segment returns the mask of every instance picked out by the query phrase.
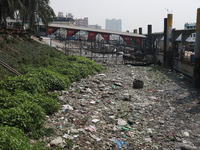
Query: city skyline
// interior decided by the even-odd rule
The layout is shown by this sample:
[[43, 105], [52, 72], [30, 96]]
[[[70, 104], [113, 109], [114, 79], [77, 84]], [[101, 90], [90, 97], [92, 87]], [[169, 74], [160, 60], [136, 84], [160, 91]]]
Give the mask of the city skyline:
[[113, 18], [114, 19], [106, 19], [105, 22], [105, 29], [108, 30], [118, 31], [121, 32], [122, 30], [122, 20], [121, 19], [117, 19]]
[[164, 18], [166, 18], [168, 13], [173, 13], [173, 28], [179, 29], [183, 29], [185, 23], [195, 23], [196, 21], [197, 8], [200, 7], [200, 0], [194, 0], [191, 2], [184, 0], [153, 0], [149, 1], [143, 0], [138, 1], [134, 0], [108, 0], [110, 1], [103, 0], [99, 1], [95, 0], [84, 0], [86, 1], [76, 0], [71, 1], [69, 0], [50, 0], [50, 5], [54, 10], [56, 14], [60, 11], [63, 12], [70, 12], [77, 18], [83, 18], [87, 16], [89, 19], [89, 24], [97, 24], [101, 26], [105, 30], [105, 21], [108, 17], [109, 19], [116, 18], [120, 18], [123, 22], [123, 26], [122, 31], [128, 30], [131, 32], [135, 29], [142, 27], [143, 33], [147, 33], [147, 25], [152, 24], [152, 32], [162, 32], [164, 28], [163, 26], [164, 22]]

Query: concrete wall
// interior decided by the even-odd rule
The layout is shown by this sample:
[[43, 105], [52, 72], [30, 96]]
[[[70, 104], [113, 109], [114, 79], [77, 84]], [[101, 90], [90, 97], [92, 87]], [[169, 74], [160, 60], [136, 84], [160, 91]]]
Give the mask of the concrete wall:
[[174, 59], [174, 69], [179, 71], [188, 76], [193, 77], [193, 73], [194, 65], [188, 62], [181, 61], [177, 59]]
[[[181, 61], [178, 59], [174, 59], [174, 69], [181, 72], [186, 75], [190, 77], [193, 77], [193, 73], [194, 65], [192, 63], [188, 62]], [[163, 55], [161, 54], [157, 54], [156, 56], [157, 62], [158, 60], [162, 63], [160, 64], [163, 64]]]

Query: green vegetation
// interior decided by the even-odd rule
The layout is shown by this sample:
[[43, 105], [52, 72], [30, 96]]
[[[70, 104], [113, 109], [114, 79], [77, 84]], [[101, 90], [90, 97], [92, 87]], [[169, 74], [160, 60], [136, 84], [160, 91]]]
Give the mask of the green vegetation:
[[60, 107], [58, 103], [58, 95], [52, 92], [55, 90], [63, 90], [69, 87], [72, 82], [77, 81], [90, 75], [102, 71], [103, 67], [83, 57], [73, 56], [66, 56], [60, 52], [46, 45], [40, 44], [26, 37], [21, 38], [10, 36], [0, 36], [0, 43], [3, 43], [0, 47], [0, 59], [24, 75], [20, 76], [17, 76], [1, 66], [0, 67], [0, 124], [2, 132], [0, 132], [0, 149], [4, 149], [6, 147], [10, 147], [10, 149], [43, 149], [40, 143], [32, 145], [28, 144], [28, 139], [23, 135], [25, 134], [33, 138], [40, 138], [40, 136], [47, 134], [52, 129], [45, 129], [44, 126], [45, 116], [50, 115], [57, 111]]
[[27, 92], [21, 91], [15, 91], [15, 93], [16, 94], [12, 95], [8, 92], [7, 93], [9, 94], [5, 95], [4, 96], [5, 91], [3, 90], [1, 91], [0, 92], [0, 109], [7, 109], [15, 107], [17, 107], [21, 104], [25, 102], [32, 102], [36, 103], [43, 108], [43, 111], [48, 115], [53, 113], [57, 111], [59, 107], [58, 103], [56, 98], [51, 98], [53, 97], [43, 95], [38, 93], [34, 94], [31, 94]]
[[34, 145], [30, 145], [29, 143], [29, 139], [24, 136], [24, 132], [19, 129], [15, 127], [12, 127], [7, 126], [3, 127], [0, 127], [0, 149], [5, 150], [37, 150], [44, 150], [44, 148], [41, 143], [35, 143]]
[[1, 109], [0, 112], [0, 117], [1, 115], [0, 122], [3, 125], [15, 126], [26, 132], [30, 132], [34, 131], [39, 130], [43, 127], [45, 117], [45, 113], [44, 112], [40, 106], [33, 102], [26, 101], [16, 107], [15, 107], [8, 109]]

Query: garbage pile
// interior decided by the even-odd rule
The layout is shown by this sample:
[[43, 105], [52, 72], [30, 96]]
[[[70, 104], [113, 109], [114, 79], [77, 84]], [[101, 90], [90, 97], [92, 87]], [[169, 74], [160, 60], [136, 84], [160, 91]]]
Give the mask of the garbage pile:
[[[59, 102], [61, 106], [60, 110], [56, 113], [50, 116], [46, 116], [46, 123], [45, 128], [54, 130], [50, 136], [46, 136], [41, 140], [48, 144], [45, 147], [53, 149], [57, 147], [78, 150], [105, 150], [109, 149], [116, 150], [124, 149], [137, 150], [155, 150], [188, 149], [200, 149], [200, 136], [199, 125], [200, 121], [199, 112], [192, 112], [193, 107], [198, 106], [198, 93], [193, 90], [189, 90], [189, 87], [183, 83], [184, 76], [181, 76], [176, 83], [173, 79], [177, 79], [177, 74], [169, 71], [157, 71], [150, 67], [138, 67], [119, 65], [111, 65], [104, 73], [91, 76], [78, 82], [74, 82], [67, 91], [54, 91], [60, 93]], [[140, 88], [134, 88], [133, 83], [137, 80], [141, 82]]]

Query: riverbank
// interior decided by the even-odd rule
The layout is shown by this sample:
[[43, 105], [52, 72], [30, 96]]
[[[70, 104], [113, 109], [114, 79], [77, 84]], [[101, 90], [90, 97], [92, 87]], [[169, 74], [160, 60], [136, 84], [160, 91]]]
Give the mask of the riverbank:
[[[29, 94], [18, 91], [18, 95], [7, 95], [6, 100], [10, 101], [9, 105], [3, 105], [6, 103], [0, 103], [2, 107], [9, 107], [14, 105], [18, 108], [13, 115], [17, 114], [20, 111], [23, 117], [25, 108], [33, 114], [37, 114], [36, 118], [42, 116], [39, 120], [43, 122], [45, 134], [42, 137], [27, 139], [18, 146], [24, 146], [29, 142], [33, 145], [39, 141], [43, 145], [39, 149], [44, 147], [52, 149], [137, 149], [155, 150], [158, 149], [168, 150], [175, 149], [200, 149], [200, 133], [199, 128], [200, 120], [199, 91], [190, 87], [189, 79], [183, 75], [172, 71], [163, 69], [157, 66], [141, 67], [123, 65], [118, 63], [111, 57], [94, 59], [100, 64], [108, 68], [101, 73], [97, 73], [100, 66], [93, 62], [81, 57], [61, 56], [59, 55], [59, 59], [52, 57], [46, 61], [41, 60], [43, 66], [49, 66], [45, 69], [39, 69], [35, 68], [37, 72], [33, 73], [34, 70], [29, 70], [30, 74], [21, 80], [20, 83], [28, 83], [30, 77], [40, 77], [37, 73], [46, 77], [44, 81], [46, 88], [36, 90], [39, 86], [28, 90], [36, 92], [39, 90], [46, 93], [41, 94], [33, 93]], [[44, 114], [43, 110], [34, 102], [34, 108], [27, 104], [33, 104], [33, 101], [41, 102], [40, 105], [57, 95], [60, 97], [55, 101], [60, 104], [51, 106], [57, 106], [53, 112]], [[59, 75], [67, 71], [73, 73], [72, 75], [68, 74], [69, 79], [71, 79], [71, 86], [69, 83], [69, 89], [55, 88], [64, 86], [57, 86], [64, 77]], [[142, 80], [145, 86], [141, 89], [133, 89], [133, 83], [134, 79]], [[20, 66], [23, 61], [18, 64], [15, 57], [16, 49], [12, 49], [7, 52], [12, 52], [16, 68], [20, 68]], [[43, 52], [47, 52], [50, 47], [36, 43], [38, 48], [42, 48]], [[14, 133], [9, 134], [0, 134], [0, 138], [6, 138], [10, 140]], [[14, 82], [9, 82], [9, 86], [6, 86], [11, 90], [18, 85], [16, 81]], [[1, 117], [0, 122], [4, 116], [8, 124], [10, 120], [9, 116], [14, 117], [0, 113]], [[94, 68], [96, 68], [96, 74], [92, 75], [87, 74]], [[30, 99], [25, 103], [21, 104], [13, 103], [15, 99], [20, 103], [24, 100]], [[44, 85], [40, 82], [35, 82], [31, 85]], [[21, 140], [23, 137], [21, 134], [14, 138]], [[55, 49], [51, 49], [52, 54], [58, 55]], [[19, 57], [19, 60], [25, 60], [30, 57]], [[46, 108], [54, 108], [49, 105], [42, 105]], [[1, 95], [1, 100], [5, 100], [5, 95]], [[83, 65], [91, 64], [89, 68]], [[31, 125], [31, 118], [27, 118]], [[25, 126], [27, 130], [30, 130], [29, 126]], [[77, 49], [77, 55], [81, 53]], [[22, 74], [24, 67], [20, 69]], [[58, 78], [57, 82], [51, 82]], [[29, 59], [29, 62], [36, 62]], [[30, 48], [35, 48], [32, 44]], [[14, 132], [15, 130], [11, 128], [10, 130]], [[0, 130], [6, 131], [4, 129], [0, 128]], [[18, 55], [23, 52], [19, 51]], [[40, 54], [36, 53], [39, 58]], [[18, 86], [21, 88], [25, 86]], [[86, 74], [83, 74], [85, 70]], [[6, 94], [1, 92], [0, 94]], [[49, 104], [55, 104], [54, 102]]]

